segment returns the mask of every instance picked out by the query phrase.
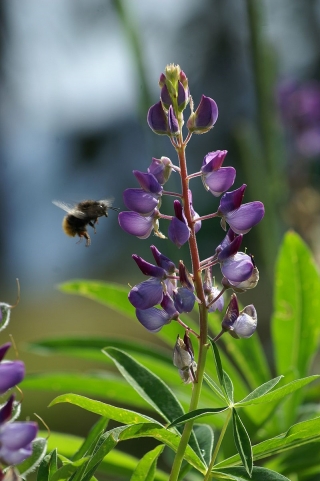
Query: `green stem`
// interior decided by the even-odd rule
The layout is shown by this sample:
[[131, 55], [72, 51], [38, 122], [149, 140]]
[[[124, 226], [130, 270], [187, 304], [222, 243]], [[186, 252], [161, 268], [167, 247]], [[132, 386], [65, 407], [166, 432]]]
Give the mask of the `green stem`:
[[[185, 146], [181, 135], [178, 143], [181, 147], [177, 148], [181, 172], [182, 193], [184, 204], [184, 211], [191, 232], [189, 240], [189, 246], [192, 264], [196, 294], [200, 301], [199, 308], [199, 322], [200, 326], [199, 345], [199, 353], [197, 367], [197, 381], [193, 386], [193, 390], [189, 408], [189, 412], [196, 409], [199, 402], [203, 381], [206, 357], [208, 346], [207, 342], [208, 328], [208, 316], [202, 282], [200, 262], [194, 226], [189, 201], [188, 191], [189, 185], [185, 151]], [[177, 481], [183, 460], [184, 456], [193, 427], [193, 420], [185, 424], [170, 475], [169, 481]]]
[[214, 465], [216, 459], [223, 439], [230, 420], [231, 418], [232, 413], [232, 409], [229, 409], [228, 412], [224, 425], [220, 434], [219, 438], [212, 455], [211, 461], [206, 474], [204, 478], [204, 481], [208, 481], [209, 480], [211, 475], [211, 471]]

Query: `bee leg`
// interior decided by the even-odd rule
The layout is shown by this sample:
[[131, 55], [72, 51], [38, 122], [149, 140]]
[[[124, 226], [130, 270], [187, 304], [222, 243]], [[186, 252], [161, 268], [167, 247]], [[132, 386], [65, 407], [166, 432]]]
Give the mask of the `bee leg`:
[[94, 229], [94, 234], [96, 234], [95, 221], [94, 222], [90, 221], [88, 224]]
[[82, 231], [84, 232], [79, 233], [79, 238], [80, 238], [78, 242], [76, 243], [80, 243], [81, 242], [83, 237], [86, 239], [86, 247], [87, 247], [91, 244], [91, 240], [89, 235], [86, 231]]

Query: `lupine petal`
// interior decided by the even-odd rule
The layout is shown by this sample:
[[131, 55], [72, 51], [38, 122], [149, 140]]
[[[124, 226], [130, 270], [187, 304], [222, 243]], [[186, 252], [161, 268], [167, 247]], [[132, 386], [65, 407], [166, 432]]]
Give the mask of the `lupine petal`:
[[154, 218], [150, 216], [145, 217], [135, 212], [129, 211], [120, 212], [118, 216], [118, 221], [121, 228], [128, 233], [143, 239], [149, 237], [153, 229]]
[[196, 111], [191, 114], [187, 122], [187, 127], [189, 131], [197, 134], [201, 134], [206, 132], [212, 128], [216, 121], [218, 117], [218, 108], [216, 102], [212, 99], [203, 95]]
[[150, 248], [152, 252], [154, 258], [158, 266], [164, 269], [167, 273], [172, 274], [174, 273], [176, 268], [174, 263], [167, 257], [160, 252], [156, 247], [157, 246], [152, 245]]
[[166, 273], [164, 269], [160, 267], [154, 265], [146, 261], [139, 256], [133, 254], [132, 257], [142, 272], [144, 274], [148, 276], [153, 277], [160, 279], [164, 279], [166, 275]]
[[139, 321], [145, 328], [151, 332], [155, 333], [159, 331], [164, 325], [169, 323], [171, 319], [168, 313], [162, 309], [154, 308], [156, 307], [152, 307], [144, 310], [136, 309], [136, 316]]
[[31, 442], [26, 446], [18, 450], [13, 451], [4, 447], [4, 446], [0, 448], [0, 459], [8, 465], [17, 465], [21, 463], [31, 455], [33, 451]]
[[[237, 254], [238, 251], [242, 242], [243, 236], [241, 233], [240, 235], [236, 236], [228, 245], [225, 241], [226, 238], [229, 239], [227, 235], [222, 243], [216, 250], [216, 251], [218, 255], [218, 260], [219, 262], [223, 262], [230, 257], [232, 257]], [[225, 247], [219, 252], [218, 250], [223, 244], [224, 243]]]
[[230, 257], [224, 261], [221, 265], [221, 270], [223, 275], [231, 282], [241, 282], [247, 280], [252, 274], [254, 267], [251, 258], [246, 254], [242, 252], [238, 252], [235, 256]]
[[181, 246], [187, 242], [190, 236], [190, 230], [188, 226], [186, 224], [175, 217], [173, 217], [169, 225], [168, 234], [169, 239], [174, 243], [180, 248]]
[[243, 184], [241, 187], [235, 190], [230, 192], [226, 192], [221, 198], [220, 200], [220, 204], [218, 209], [218, 213], [223, 216], [226, 216], [228, 213], [233, 211], [239, 208], [241, 205], [246, 187], [246, 184]]
[[189, 290], [186, 288], [182, 287], [177, 289], [177, 291], [173, 293], [173, 298], [176, 309], [181, 313], [184, 312], [191, 312], [194, 306], [195, 302], [195, 297], [193, 293]]
[[133, 170], [134, 175], [138, 181], [142, 189], [146, 191], [147, 192], [154, 194], [159, 194], [162, 192], [163, 188], [159, 183], [154, 175], [150, 173], [146, 172], [142, 172], [137, 170]]
[[168, 124], [166, 115], [163, 109], [163, 107], [161, 101], [158, 102], [151, 107], [150, 108], [147, 115], [147, 122], [150, 128], [156, 133], [160, 135], [168, 135]]
[[203, 182], [205, 186], [214, 196], [218, 197], [224, 192], [228, 190], [233, 184], [236, 176], [236, 170], [232, 167], [224, 167], [214, 171], [202, 176]]
[[166, 85], [163, 85], [163, 87], [161, 89], [160, 97], [164, 108], [168, 110], [170, 105], [172, 104], [172, 102], [168, 89]]
[[152, 158], [152, 162], [149, 167], [148, 170], [149, 173], [154, 175], [158, 182], [162, 185], [168, 180], [171, 174], [172, 170], [172, 165], [171, 160], [167, 157], [161, 157], [160, 159]]
[[239, 207], [239, 209], [229, 213], [225, 216], [226, 222], [229, 224], [233, 231], [239, 234], [244, 234], [250, 231], [251, 228], [259, 222], [263, 218], [264, 214], [264, 207], [263, 203], [258, 201], [254, 201], [243, 205]]
[[236, 320], [233, 325], [233, 330], [239, 338], [248, 338], [252, 336], [256, 329], [257, 325], [257, 315], [256, 310], [253, 305], [250, 305], [245, 307]]
[[[209, 307], [208, 312], [214, 312], [217, 310], [222, 311], [224, 307], [224, 299], [222, 294], [213, 304]], [[207, 302], [209, 303], [214, 299], [220, 294], [220, 291], [217, 287], [213, 286], [211, 290], [211, 292], [207, 297]]]
[[123, 197], [124, 203], [127, 208], [142, 215], [150, 215], [153, 213], [159, 202], [159, 196], [146, 192], [142, 189], [136, 188], [128, 188], [123, 193]]
[[201, 169], [202, 173], [207, 174], [217, 170], [221, 168], [222, 165], [227, 154], [227, 150], [218, 150], [216, 151], [210, 152], [204, 157]]
[[178, 121], [174, 113], [172, 105], [170, 105], [168, 112], [168, 122], [170, 133], [175, 136], [179, 134], [180, 130]]
[[6, 391], [22, 381], [24, 377], [25, 373], [25, 367], [22, 361], [16, 360], [18, 361], [11, 361], [5, 362], [5, 361], [0, 364], [0, 395], [4, 394]]
[[[0, 362], [2, 361], [6, 353], [11, 346], [11, 343], [9, 342], [7, 343], [6, 343], [1, 346], [0, 347]], [[1, 318], [0, 320], [1, 322]]]
[[0, 410], [0, 425], [7, 421], [11, 418], [15, 396], [13, 395], [10, 396], [10, 397]]
[[162, 284], [160, 280], [155, 278], [151, 278], [133, 287], [129, 293], [128, 298], [132, 305], [138, 309], [147, 309], [154, 306], [162, 301], [163, 295], [163, 288]]
[[24, 447], [32, 441], [37, 436], [38, 428], [37, 423], [33, 422], [15, 422], [11, 423], [6, 423], [0, 427], [0, 444], [8, 449], [12, 450], [16, 450], [20, 449]]

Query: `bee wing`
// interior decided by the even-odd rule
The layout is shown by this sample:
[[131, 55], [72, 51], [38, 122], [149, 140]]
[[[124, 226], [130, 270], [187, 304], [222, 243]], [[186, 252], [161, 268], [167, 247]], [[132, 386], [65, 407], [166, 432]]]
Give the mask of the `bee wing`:
[[114, 199], [115, 198], [111, 197], [110, 198], [99, 200], [98, 202], [104, 205], [108, 208], [110, 208], [112, 206]]
[[74, 205], [66, 203], [62, 201], [53, 200], [52, 203], [63, 210], [69, 214], [81, 219], [81, 218], [85, 217], [85, 214], [79, 210], [76, 209]]

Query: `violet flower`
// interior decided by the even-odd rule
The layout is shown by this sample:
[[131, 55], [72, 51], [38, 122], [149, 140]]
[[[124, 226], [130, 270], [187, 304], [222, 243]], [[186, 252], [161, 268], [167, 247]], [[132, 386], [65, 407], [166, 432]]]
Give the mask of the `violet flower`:
[[221, 151], [219, 150], [217, 151], [208, 153], [204, 158], [201, 170], [202, 174], [202, 179], [204, 187], [211, 192], [214, 196], [218, 197], [224, 192], [228, 190], [233, 184], [236, 176], [236, 170], [232, 167], [221, 167], [226, 156], [227, 152], [226, 150]]
[[222, 322], [222, 327], [224, 331], [228, 331], [232, 337], [237, 339], [242, 338], [248, 338], [252, 336], [256, 329], [257, 325], [257, 315], [256, 310], [253, 305], [246, 306], [243, 310], [239, 312], [238, 302], [236, 294], [232, 294], [230, 302], [227, 311]]
[[170, 222], [168, 232], [168, 236], [171, 241], [176, 244], [179, 248], [189, 240], [190, 234], [190, 230], [188, 226], [187, 221], [185, 217], [181, 203], [175, 199], [174, 204], [175, 215]]
[[168, 122], [167, 117], [162, 105], [162, 101], [160, 101], [149, 109], [147, 117], [147, 121], [149, 126], [156, 134], [161, 135], [169, 135], [168, 126]]
[[243, 186], [231, 192], [226, 192], [221, 198], [219, 207], [217, 213], [222, 217], [221, 224], [225, 230], [225, 223], [228, 223], [231, 228], [235, 233], [242, 234], [246, 233], [264, 217], [264, 206], [262, 202], [256, 201], [241, 205], [246, 185], [244, 184]]
[[202, 95], [201, 100], [198, 107], [196, 111], [191, 114], [187, 122], [187, 127], [190, 133], [201, 134], [208, 132], [214, 125], [217, 120], [218, 116], [218, 109], [217, 105], [215, 101], [209, 97]]
[[32, 454], [32, 441], [36, 438], [38, 430], [38, 425], [34, 422], [9, 422], [9, 418], [11, 417], [14, 397], [12, 395], [11, 397], [4, 406], [0, 409], [0, 461], [8, 465], [15, 465], [20, 463]]
[[23, 362], [18, 360], [14, 361], [2, 361], [7, 351], [11, 347], [11, 343], [6, 343], [0, 347], [0, 396], [6, 392], [22, 381], [25, 375], [25, 366]]

